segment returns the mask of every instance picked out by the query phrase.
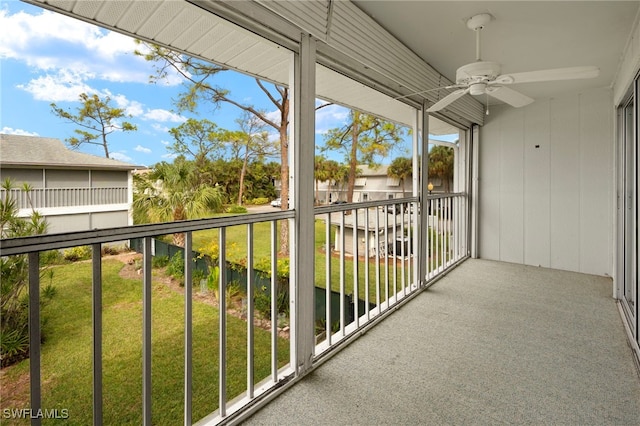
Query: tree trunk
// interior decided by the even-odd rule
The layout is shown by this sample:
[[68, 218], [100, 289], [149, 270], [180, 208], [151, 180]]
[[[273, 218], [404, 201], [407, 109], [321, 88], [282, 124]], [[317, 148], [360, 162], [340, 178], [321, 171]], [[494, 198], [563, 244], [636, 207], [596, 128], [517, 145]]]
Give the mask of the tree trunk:
[[247, 166], [248, 160], [248, 148], [243, 162], [243, 164], [241, 170], [239, 184], [239, 191], [237, 204], [239, 205], [243, 204], [242, 200], [243, 195], [244, 181], [246, 173]]
[[[106, 158], [110, 158], [109, 155], [108, 144], [106, 138], [106, 136], [103, 132], [102, 138], [103, 142], [102, 143], [104, 149], [105, 155]], [[104, 130], [103, 131], [104, 133]]]
[[180, 247], [184, 247], [185, 241], [185, 234], [183, 233], [174, 233], [173, 236], [173, 245]]

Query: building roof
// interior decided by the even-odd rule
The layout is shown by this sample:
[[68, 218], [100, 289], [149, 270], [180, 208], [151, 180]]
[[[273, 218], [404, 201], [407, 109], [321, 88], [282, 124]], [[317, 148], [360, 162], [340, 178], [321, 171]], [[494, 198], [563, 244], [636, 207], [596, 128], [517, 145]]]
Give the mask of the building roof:
[[26, 167], [41, 167], [45, 166], [54, 167], [90, 169], [108, 169], [131, 170], [145, 168], [144, 166], [135, 165], [113, 159], [105, 158], [68, 149], [59, 139], [42, 137], [0, 134], [0, 166], [5, 167], [9, 166]]
[[367, 176], [387, 176], [388, 165], [380, 165], [376, 167], [370, 167], [366, 165], [358, 165], [357, 167], [361, 172], [357, 175], [362, 177]]

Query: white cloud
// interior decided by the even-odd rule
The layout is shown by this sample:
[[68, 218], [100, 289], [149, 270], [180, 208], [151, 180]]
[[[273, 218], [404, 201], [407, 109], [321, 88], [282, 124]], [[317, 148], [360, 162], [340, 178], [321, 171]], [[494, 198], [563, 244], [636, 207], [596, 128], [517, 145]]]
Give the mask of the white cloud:
[[[6, 8], [0, 11], [0, 55], [0, 59], [12, 59], [23, 62], [40, 71], [46, 71], [54, 74], [62, 70], [88, 78], [88, 76], [114, 82], [129, 82], [148, 83], [149, 77], [154, 71], [151, 63], [133, 54], [134, 50], [145, 50], [140, 46], [135, 44], [134, 39], [115, 32], [110, 32], [82, 21], [44, 10], [40, 14], [34, 15], [21, 11], [10, 15]], [[169, 78], [160, 84], [167, 85], [177, 85], [183, 81], [176, 72], [170, 72]]]
[[274, 111], [266, 112], [264, 115], [267, 119], [279, 124], [281, 120], [281, 114], [280, 110], [276, 110]]
[[159, 141], [164, 145], [167, 146], [171, 143], [170, 142], [163, 140]]
[[116, 104], [120, 108], [124, 109], [125, 114], [129, 115], [133, 117], [137, 117], [143, 115], [144, 111], [144, 107], [142, 103], [135, 101], [127, 99], [125, 95], [120, 94], [116, 95], [112, 95], [107, 89], [105, 92]]
[[81, 93], [96, 93], [98, 92], [84, 82], [85, 78], [81, 75], [72, 73], [67, 70], [61, 71], [57, 73], [44, 75], [30, 81], [25, 85], [18, 85], [17, 87], [31, 93], [34, 99], [51, 102], [70, 101], [78, 101], [78, 95]]
[[[333, 104], [316, 110], [316, 134], [325, 134], [330, 129], [340, 127], [345, 124], [349, 114], [349, 109], [342, 106]], [[327, 102], [316, 102], [316, 108], [321, 105]]]
[[120, 161], [127, 162], [132, 162], [132, 158], [121, 152], [114, 152], [110, 154], [110, 158]]
[[10, 127], [9, 127], [4, 126], [0, 131], [0, 133], [5, 134], [13, 135], [32, 136], [39, 136], [39, 134], [35, 132], [31, 132], [21, 129], [14, 129]]
[[140, 145], [137, 145], [134, 149], [135, 151], [145, 153], [151, 153], [152, 151], [151, 149], [144, 147]]
[[153, 129], [159, 132], [165, 132], [163, 133], [169, 132], [170, 128], [166, 126], [164, 126], [159, 123], [153, 123], [151, 126]]
[[162, 154], [161, 158], [168, 159], [174, 159], [178, 157], [178, 154], [172, 153]]
[[186, 118], [178, 114], [169, 111], [164, 109], [150, 109], [144, 114], [143, 119], [147, 120], [151, 120], [161, 122], [168, 122], [181, 123], [186, 121]]

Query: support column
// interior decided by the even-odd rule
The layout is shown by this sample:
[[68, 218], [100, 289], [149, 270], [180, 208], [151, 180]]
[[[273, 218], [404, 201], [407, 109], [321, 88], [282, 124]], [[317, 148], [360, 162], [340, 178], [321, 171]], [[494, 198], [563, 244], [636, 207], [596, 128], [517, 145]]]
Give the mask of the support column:
[[421, 126], [420, 139], [420, 155], [419, 159], [420, 169], [420, 178], [419, 189], [420, 205], [419, 246], [419, 261], [418, 265], [419, 283], [420, 286], [424, 285], [426, 281], [428, 257], [428, 243], [427, 239], [428, 233], [428, 187], [428, 158], [429, 154], [428, 150], [429, 140], [429, 117], [426, 102], [418, 113]]
[[315, 71], [316, 41], [308, 35], [302, 34], [300, 44], [300, 53], [295, 55], [292, 85], [293, 89], [292, 106], [293, 116], [290, 122], [290, 131], [293, 136], [291, 145], [293, 162], [291, 169], [294, 171], [292, 200], [296, 213], [291, 240], [292, 244], [291, 252], [294, 257], [291, 262], [291, 277], [295, 277], [290, 284], [292, 327], [292, 338], [294, 343], [292, 359], [295, 363], [296, 374], [303, 374], [311, 367], [315, 344], [314, 330], [315, 314], [314, 285], [315, 281], [314, 268], [314, 245], [315, 241], [314, 210], [314, 171], [315, 149]]

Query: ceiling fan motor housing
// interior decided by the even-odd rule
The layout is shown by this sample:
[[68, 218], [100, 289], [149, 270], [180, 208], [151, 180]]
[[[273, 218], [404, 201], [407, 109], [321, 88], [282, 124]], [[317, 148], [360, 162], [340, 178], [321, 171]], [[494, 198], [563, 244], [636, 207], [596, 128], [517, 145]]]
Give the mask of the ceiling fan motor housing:
[[499, 63], [487, 61], [479, 61], [477, 62], [471, 63], [458, 68], [456, 75], [456, 83], [465, 85], [473, 83], [478, 83], [482, 82], [486, 83], [495, 79], [500, 74], [501, 68]]

